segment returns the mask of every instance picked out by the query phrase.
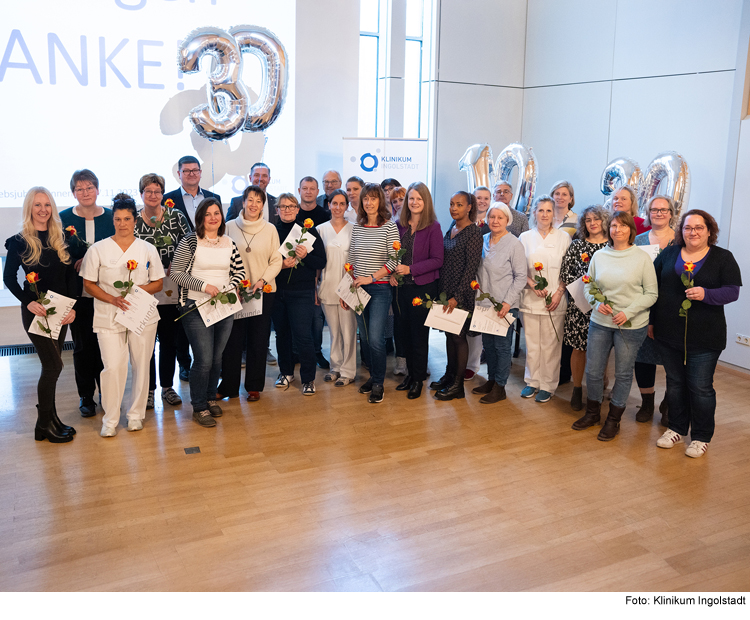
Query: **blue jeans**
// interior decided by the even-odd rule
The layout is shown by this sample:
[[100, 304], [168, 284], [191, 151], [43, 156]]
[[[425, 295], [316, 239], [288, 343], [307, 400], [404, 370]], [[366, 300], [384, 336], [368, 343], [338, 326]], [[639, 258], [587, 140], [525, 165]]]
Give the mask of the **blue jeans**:
[[289, 376], [294, 376], [294, 367], [293, 356], [296, 351], [300, 364], [300, 376], [302, 383], [314, 382], [316, 370], [316, 358], [312, 334], [315, 308], [314, 299], [314, 291], [310, 289], [297, 291], [283, 290], [277, 290], [272, 313], [276, 334], [277, 355], [280, 373]]
[[205, 325], [198, 310], [184, 314], [195, 306], [191, 303], [179, 311], [184, 315], [180, 320], [183, 326], [194, 355], [189, 380], [191, 403], [195, 412], [208, 410], [208, 400], [215, 400], [220, 376], [223, 352], [232, 330], [234, 317], [230, 316], [209, 327]]
[[362, 353], [370, 370], [370, 379], [374, 385], [383, 385], [386, 371], [386, 353], [385, 334], [392, 297], [391, 285], [387, 283], [377, 283], [363, 286], [362, 289], [372, 297], [361, 314], [356, 316], [360, 337]]
[[592, 321], [589, 327], [586, 356], [587, 398], [601, 403], [603, 399], [603, 379], [608, 357], [613, 346], [615, 350], [615, 381], [611, 394], [611, 402], [614, 406], [624, 408], [631, 389], [635, 360], [641, 345], [647, 334], [647, 326], [636, 329], [620, 329], [600, 326]]
[[716, 395], [713, 385], [714, 372], [721, 352], [716, 350], [704, 349], [688, 351], [686, 365], [684, 361], [684, 351], [682, 347], [675, 348], [663, 342], [658, 342], [666, 374], [669, 411], [669, 429], [684, 436], [691, 430], [691, 440], [710, 442], [714, 433], [716, 404]]
[[[482, 338], [488, 369], [488, 380], [494, 380], [498, 386], [505, 386], [511, 370], [512, 338], [515, 331], [514, 327], [509, 327], [505, 336], [499, 336], [482, 333]], [[514, 317], [518, 317], [518, 309], [513, 308], [507, 313]]]

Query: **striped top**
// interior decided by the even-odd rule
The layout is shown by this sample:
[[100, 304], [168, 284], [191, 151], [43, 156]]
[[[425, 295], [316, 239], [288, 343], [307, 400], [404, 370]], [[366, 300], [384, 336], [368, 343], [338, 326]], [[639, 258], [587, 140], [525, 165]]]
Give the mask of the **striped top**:
[[[171, 267], [170, 277], [180, 288], [180, 304], [184, 306], [187, 302], [187, 294], [189, 290], [205, 292], [206, 283], [191, 275], [197, 248], [197, 234], [193, 232], [183, 237], [175, 251]], [[231, 261], [228, 266], [231, 286], [237, 287], [245, 277], [245, 271], [243, 261], [234, 241], [229, 237], [225, 237], [231, 241], [232, 247]]]
[[[393, 242], [400, 242], [399, 232], [395, 222], [389, 221], [381, 226], [363, 226], [356, 223], [353, 227], [348, 260], [354, 267], [354, 277], [370, 276], [385, 266], [390, 274], [394, 271], [398, 263], [394, 260], [388, 258], [389, 255], [393, 256], [397, 253], [393, 248]], [[379, 280], [381, 282], [387, 282], [388, 278]]]

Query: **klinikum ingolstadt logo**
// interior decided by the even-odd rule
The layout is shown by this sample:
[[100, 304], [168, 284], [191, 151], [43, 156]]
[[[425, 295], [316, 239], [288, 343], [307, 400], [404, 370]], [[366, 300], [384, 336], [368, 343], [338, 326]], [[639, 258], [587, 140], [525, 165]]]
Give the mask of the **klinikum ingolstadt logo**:
[[375, 170], [378, 166], [378, 157], [368, 152], [364, 154], [360, 157], [360, 168], [366, 172], [371, 172]]

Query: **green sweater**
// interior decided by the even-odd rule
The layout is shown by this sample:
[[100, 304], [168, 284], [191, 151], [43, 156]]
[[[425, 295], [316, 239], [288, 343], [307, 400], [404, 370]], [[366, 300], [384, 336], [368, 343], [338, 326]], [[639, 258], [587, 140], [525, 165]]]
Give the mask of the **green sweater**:
[[[623, 311], [631, 323], [630, 329], [638, 329], [647, 326], [649, 322], [649, 308], [657, 301], [658, 289], [656, 274], [650, 257], [642, 250], [636, 246], [632, 246], [625, 250], [616, 251], [609, 245], [595, 253], [591, 260], [588, 273], [592, 280], [596, 281], [603, 293], [610, 301], [615, 314]], [[591, 321], [604, 327], [615, 328], [611, 315], [605, 315], [597, 311], [598, 304], [590, 293], [590, 284], [585, 287], [587, 299], [593, 304], [594, 310], [591, 315]]]

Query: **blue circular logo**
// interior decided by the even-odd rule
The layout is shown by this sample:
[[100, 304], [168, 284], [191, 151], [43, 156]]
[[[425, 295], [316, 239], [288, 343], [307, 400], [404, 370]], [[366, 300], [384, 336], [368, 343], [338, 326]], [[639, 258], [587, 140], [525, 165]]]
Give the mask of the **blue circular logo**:
[[[378, 165], [378, 158], [370, 153], [366, 153], [361, 156], [360, 161], [360, 166], [363, 170], [367, 172], [371, 172], [376, 169]], [[368, 167], [365, 163], [367, 159], [372, 159], [372, 165]]]

